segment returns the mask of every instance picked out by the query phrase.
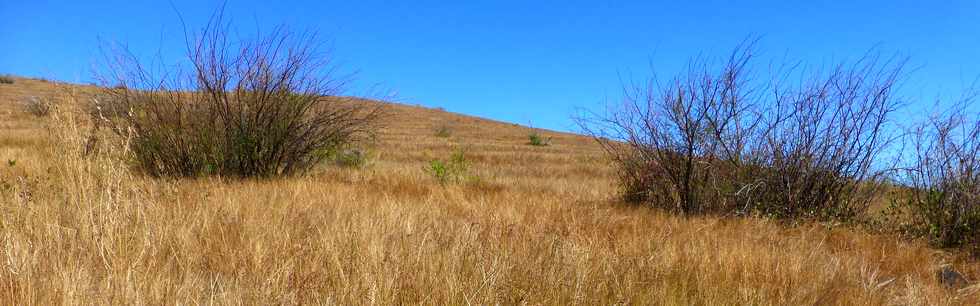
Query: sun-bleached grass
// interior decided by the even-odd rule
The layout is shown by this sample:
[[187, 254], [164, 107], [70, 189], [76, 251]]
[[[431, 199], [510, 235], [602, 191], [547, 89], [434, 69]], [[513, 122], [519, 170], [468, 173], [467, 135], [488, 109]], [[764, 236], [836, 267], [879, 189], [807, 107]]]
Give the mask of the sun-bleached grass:
[[[601, 151], [585, 138], [562, 134], [551, 147], [536, 148], [525, 145], [526, 137], [521, 128], [468, 117], [457, 116], [452, 142], [430, 134], [436, 123], [452, 115], [396, 106], [398, 125], [382, 132], [376, 163], [365, 169], [326, 167], [306, 177], [263, 180], [191, 179], [175, 180], [151, 179], [133, 174], [115, 158], [125, 146], [102, 142], [99, 156], [81, 157], [88, 132], [82, 119], [63, 107], [41, 123], [25, 116], [1, 115], [32, 133], [0, 134], [0, 160], [17, 158], [17, 166], [0, 165], [0, 180], [13, 183], [0, 194], [0, 304], [514, 304], [821, 305], [845, 304], [972, 305], [980, 301], [975, 289], [946, 290], [935, 281], [935, 266], [942, 262], [955, 264], [970, 277], [978, 275], [979, 265], [926, 247], [923, 242], [902, 242], [894, 236], [868, 234], [852, 228], [835, 228], [815, 224], [790, 227], [754, 218], [677, 217], [655, 210], [616, 203], [615, 170], [601, 158]], [[472, 172], [481, 178], [479, 182], [439, 185], [421, 169], [433, 157], [446, 156], [458, 145], [466, 145]], [[9, 105], [8, 98], [0, 95], [0, 105]]]

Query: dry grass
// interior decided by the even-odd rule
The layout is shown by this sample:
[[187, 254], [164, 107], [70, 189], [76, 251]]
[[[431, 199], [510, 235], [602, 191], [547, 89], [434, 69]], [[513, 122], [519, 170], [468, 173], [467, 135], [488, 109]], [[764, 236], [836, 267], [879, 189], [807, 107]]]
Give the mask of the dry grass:
[[[682, 305], [977, 304], [980, 300], [975, 286], [960, 291], [943, 289], [935, 280], [935, 267], [942, 262], [953, 263], [971, 279], [980, 276], [980, 265], [927, 247], [921, 242], [903, 242], [895, 236], [867, 234], [855, 229], [813, 225], [789, 227], [758, 219], [686, 218], [616, 203], [615, 175], [595, 144], [582, 136], [554, 133], [555, 142], [549, 147], [526, 146], [526, 128], [407, 106], [393, 106], [393, 126], [382, 133], [376, 162], [364, 169], [324, 168], [307, 178], [237, 181], [216, 179], [156, 180], [133, 175], [111, 158], [124, 145], [103, 143], [104, 154], [84, 159], [79, 154], [86, 132], [71, 112], [59, 111], [43, 120], [19, 113], [13, 105], [22, 95], [55, 96], [53, 84], [21, 79], [0, 92], [0, 161], [17, 160], [15, 167], [0, 163], [0, 304], [352, 304], [655, 304]], [[478, 181], [441, 186], [422, 170], [430, 159], [448, 156], [454, 146], [465, 146]], [[452, 138], [432, 136], [434, 127], [453, 121]]]

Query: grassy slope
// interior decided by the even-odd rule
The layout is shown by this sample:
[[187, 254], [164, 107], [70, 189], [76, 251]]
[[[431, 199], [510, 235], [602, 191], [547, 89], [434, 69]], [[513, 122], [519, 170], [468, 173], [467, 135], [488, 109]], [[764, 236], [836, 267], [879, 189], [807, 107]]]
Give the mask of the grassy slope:
[[[622, 205], [615, 201], [614, 170], [602, 161], [600, 150], [586, 138], [570, 134], [544, 133], [555, 138], [551, 147], [526, 146], [528, 128], [439, 111], [400, 105], [392, 106], [389, 128], [382, 133], [373, 164], [363, 170], [325, 168], [307, 177], [260, 181], [185, 180], [177, 182], [136, 177], [111, 160], [78, 157], [79, 137], [68, 116], [35, 120], [15, 105], [27, 95], [58, 95], [54, 84], [18, 78], [15, 85], [0, 85], [0, 193], [0, 302], [128, 304], [165, 302], [273, 304], [314, 303], [367, 304], [415, 303], [644, 304], [977, 304], [980, 298], [974, 289], [947, 290], [936, 284], [935, 265], [950, 261], [969, 276], [980, 276], [980, 266], [914, 243], [848, 229], [814, 225], [787, 227], [757, 219], [679, 218], [653, 210]], [[454, 146], [465, 147], [478, 182], [441, 186], [422, 170], [430, 159], [448, 157]], [[449, 123], [451, 138], [435, 137], [436, 126]]]

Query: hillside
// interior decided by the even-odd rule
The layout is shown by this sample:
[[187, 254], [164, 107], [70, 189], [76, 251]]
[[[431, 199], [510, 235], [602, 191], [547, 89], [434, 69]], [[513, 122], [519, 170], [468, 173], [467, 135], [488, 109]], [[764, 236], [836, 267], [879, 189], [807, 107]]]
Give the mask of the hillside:
[[[896, 304], [907, 305], [980, 305], [980, 287], [945, 289], [936, 279], [937, 266], [950, 263], [971, 280], [980, 279], [980, 266], [975, 261], [889, 235], [864, 232], [858, 228], [815, 224], [790, 226], [753, 218], [679, 217], [651, 209], [618, 202], [615, 171], [594, 142], [584, 136], [543, 130], [551, 146], [527, 146], [527, 127], [414, 106], [391, 104], [379, 140], [367, 146], [369, 162], [364, 168], [325, 166], [302, 178], [239, 181], [227, 179], [164, 180], [142, 177], [104, 159], [78, 156], [79, 134], [63, 114], [38, 119], [22, 111], [20, 103], [32, 95], [60, 101], [71, 86], [15, 77], [15, 84], [0, 84], [0, 252], [0, 304], [77, 304], [200, 304], [563, 304], [770, 305]], [[431, 160], [447, 158], [460, 148], [469, 162], [467, 182], [441, 185], [425, 169]], [[97, 89], [78, 87], [76, 97]], [[448, 138], [436, 134], [441, 127], [449, 129]]]

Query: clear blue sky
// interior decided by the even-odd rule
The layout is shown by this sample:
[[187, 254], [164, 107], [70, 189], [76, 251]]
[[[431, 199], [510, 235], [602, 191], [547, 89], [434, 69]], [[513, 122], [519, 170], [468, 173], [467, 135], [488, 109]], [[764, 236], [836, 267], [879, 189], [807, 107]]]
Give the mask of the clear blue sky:
[[[911, 66], [915, 68], [902, 90], [909, 97], [926, 99], [939, 95], [952, 96], [980, 75], [980, 1], [737, 1], [669, 1], [343, 1], [229, 1], [227, 12], [241, 31], [281, 24], [297, 30], [313, 29], [331, 39], [335, 57], [346, 71], [358, 71], [354, 94], [374, 84], [397, 92], [400, 102], [445, 108], [452, 111], [559, 130], [576, 130], [569, 117], [580, 107], [593, 108], [619, 95], [619, 75], [645, 76], [650, 62], [664, 74], [674, 73], [691, 55], [719, 56], [750, 35], [763, 37], [758, 49], [765, 55], [818, 63], [855, 57], [876, 46], [885, 53], [897, 52], [911, 56]], [[174, 11], [168, 1], [11, 1], [0, 1], [0, 72], [77, 82], [90, 82], [93, 65], [99, 58], [99, 39], [128, 43], [135, 52], [149, 55], [161, 50], [165, 59], [178, 60], [184, 39]], [[173, 1], [190, 25], [201, 25], [221, 1]]]

